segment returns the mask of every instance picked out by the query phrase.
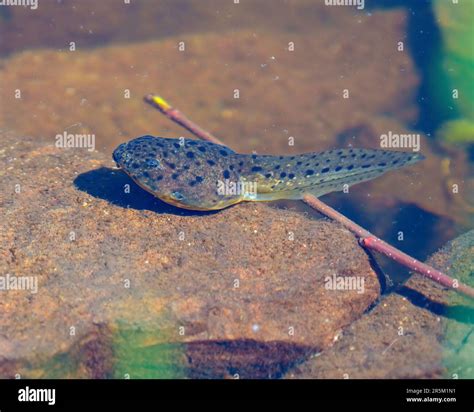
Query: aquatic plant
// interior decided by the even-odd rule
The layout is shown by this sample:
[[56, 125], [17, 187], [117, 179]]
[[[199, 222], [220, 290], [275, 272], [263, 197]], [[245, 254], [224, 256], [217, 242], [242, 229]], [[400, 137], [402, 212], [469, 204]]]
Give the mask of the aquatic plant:
[[[474, 57], [473, 53], [474, 35], [474, 1], [454, 2], [443, 0], [434, 0], [433, 6], [442, 35], [442, 46], [441, 65], [447, 80], [451, 95], [450, 103], [448, 105], [450, 109], [455, 111], [458, 118], [447, 121], [437, 130], [437, 136], [445, 141], [455, 143], [463, 143], [474, 142]], [[442, 87], [437, 81], [439, 76], [434, 75], [432, 88], [435, 95], [441, 93], [435, 89]], [[443, 106], [446, 100], [443, 99]]]

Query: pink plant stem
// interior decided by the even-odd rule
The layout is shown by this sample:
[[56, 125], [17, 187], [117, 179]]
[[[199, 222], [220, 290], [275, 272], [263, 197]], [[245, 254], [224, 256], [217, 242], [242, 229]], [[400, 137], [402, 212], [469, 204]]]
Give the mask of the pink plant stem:
[[346, 228], [359, 237], [359, 241], [362, 246], [368, 249], [381, 253], [400, 264], [426, 277], [443, 286], [461, 293], [474, 299], [474, 288], [467, 286], [426, 264], [421, 262], [399, 250], [377, 237], [357, 224], [324, 203], [312, 195], [306, 194], [302, 200], [314, 209], [340, 223]]
[[166, 101], [157, 95], [150, 94], [144, 97], [144, 101], [157, 109], [164, 114], [170, 119], [184, 128], [199, 138], [207, 141], [221, 145], [224, 145], [220, 140], [193, 122], [189, 119], [182, 113], [178, 110], [169, 105]]
[[[474, 299], [474, 288], [463, 284], [426, 264], [419, 261], [390, 245], [321, 201], [311, 194], [305, 194], [302, 200], [311, 207], [322, 214], [338, 222], [358, 237], [360, 245], [366, 248], [383, 254], [391, 259], [413, 271], [418, 273], [445, 287], [470, 297]], [[178, 110], [174, 108], [159, 96], [150, 94], [144, 98], [144, 101], [156, 108], [174, 122], [180, 125], [200, 139], [214, 143], [224, 145], [224, 143], [214, 136], [193, 122]]]

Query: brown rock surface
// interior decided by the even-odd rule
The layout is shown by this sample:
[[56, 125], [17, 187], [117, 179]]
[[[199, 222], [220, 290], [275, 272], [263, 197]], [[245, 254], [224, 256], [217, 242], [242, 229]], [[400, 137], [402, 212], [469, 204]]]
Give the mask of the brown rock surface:
[[[314, 378], [353, 379], [394, 378], [409, 379], [432, 378], [472, 378], [474, 367], [472, 355], [474, 346], [474, 341], [471, 336], [474, 319], [474, 309], [470, 299], [449, 291], [430, 281], [416, 274], [399, 291], [382, 298], [376, 307], [345, 329], [338, 342], [319, 356], [315, 357], [296, 367], [287, 373], [286, 378]], [[428, 260], [429, 264], [448, 273], [453, 277], [472, 285], [474, 230], [450, 242]], [[460, 266], [465, 267], [469, 278], [463, 277], [459, 270]], [[454, 260], [463, 257], [467, 261]]]
[[[378, 296], [379, 284], [364, 252], [350, 233], [333, 223], [309, 219], [294, 212], [273, 209], [261, 204], [243, 204], [215, 213], [190, 213], [162, 203], [136, 186], [121, 172], [110, 168], [112, 161], [99, 154], [82, 149], [61, 149], [9, 133], [2, 133], [0, 157], [0, 204], [3, 218], [0, 224], [0, 271], [2, 276], [32, 276], [38, 279], [38, 293], [25, 290], [2, 290], [0, 304], [0, 367], [1, 375], [44, 376], [116, 376], [114, 354], [121, 354], [130, 338], [119, 340], [124, 331], [155, 331], [140, 338], [140, 346], [170, 343], [185, 344], [187, 376], [223, 376], [240, 372], [249, 376], [277, 376], [288, 365], [330, 346], [341, 330], [360, 316]], [[341, 276], [359, 276], [365, 279], [365, 292], [327, 290], [323, 280], [334, 273]], [[124, 370], [136, 376], [135, 368], [127, 364]], [[120, 357], [126, 362], [130, 355]]]

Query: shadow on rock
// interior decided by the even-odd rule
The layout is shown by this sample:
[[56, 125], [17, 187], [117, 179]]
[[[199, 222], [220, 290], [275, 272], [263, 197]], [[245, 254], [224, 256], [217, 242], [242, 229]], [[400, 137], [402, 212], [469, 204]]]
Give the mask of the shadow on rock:
[[[102, 167], [101, 168], [89, 171], [79, 175], [74, 181], [74, 185], [80, 190], [85, 192], [92, 196], [105, 200], [117, 206], [139, 210], [149, 210], [161, 214], [165, 213], [183, 216], [204, 215], [216, 213], [216, 211], [204, 212], [181, 209], [168, 204], [160, 200], [144, 190], [134, 183], [132, 179], [120, 170]], [[123, 188], [128, 184], [130, 188], [130, 192], [126, 193]]]
[[462, 305], [449, 305], [431, 300], [422, 293], [406, 286], [402, 286], [398, 291], [400, 295], [405, 297], [413, 304], [418, 307], [423, 308], [437, 315], [452, 319], [462, 323], [470, 324], [474, 324], [474, 309], [470, 307]]
[[311, 355], [320, 351], [316, 348], [299, 344], [277, 341], [262, 342], [249, 339], [241, 339], [239, 340], [204, 341], [190, 342], [186, 344], [186, 353], [188, 377], [192, 379], [220, 379], [238, 376], [247, 379], [279, 379], [292, 367], [301, 363]]

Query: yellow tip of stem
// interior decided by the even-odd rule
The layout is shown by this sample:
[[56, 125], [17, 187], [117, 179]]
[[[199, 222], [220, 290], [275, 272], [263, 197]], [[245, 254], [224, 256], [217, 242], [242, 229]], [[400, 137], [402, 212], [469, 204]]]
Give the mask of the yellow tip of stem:
[[161, 97], [157, 95], [153, 95], [152, 94], [151, 99], [153, 102], [155, 104], [163, 110], [169, 110], [171, 107], [172, 106]]

